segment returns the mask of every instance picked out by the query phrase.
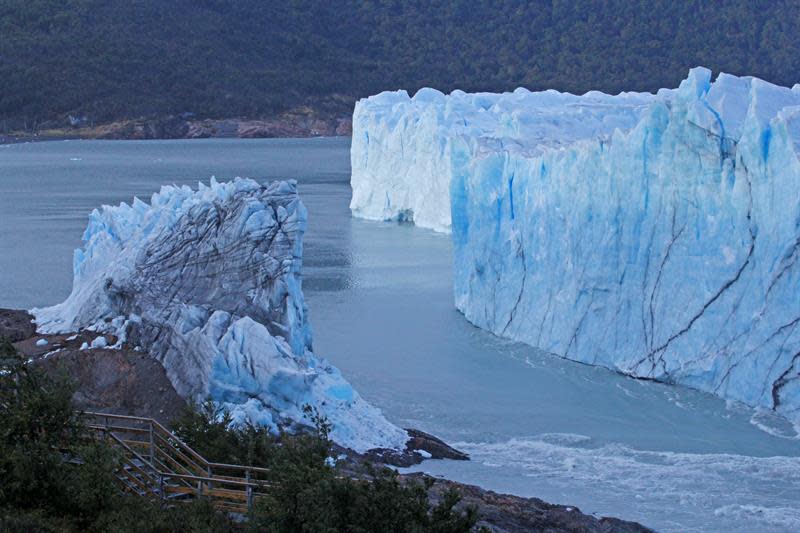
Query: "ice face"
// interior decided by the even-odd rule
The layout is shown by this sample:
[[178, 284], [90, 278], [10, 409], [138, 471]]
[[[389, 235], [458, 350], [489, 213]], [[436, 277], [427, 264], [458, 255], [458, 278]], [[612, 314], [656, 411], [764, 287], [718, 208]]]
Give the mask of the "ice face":
[[522, 89], [503, 94], [454, 92], [448, 96], [432, 89], [422, 89], [411, 99], [405, 91], [386, 92], [358, 102], [354, 111], [351, 156], [353, 197], [350, 206], [355, 215], [368, 219], [413, 221], [416, 225], [444, 232], [449, 231], [451, 220], [449, 197], [450, 182], [459, 146], [468, 145], [470, 153], [505, 151], [530, 155], [571, 144], [580, 139], [608, 138], [615, 128], [631, 128], [656, 97], [646, 93], [624, 93], [614, 97], [594, 91], [581, 96], [553, 91], [532, 92]]
[[361, 451], [377, 447], [401, 447], [407, 439], [406, 433], [388, 422], [377, 409], [366, 403], [333, 366], [311, 352], [312, 337], [301, 285], [302, 235], [306, 226], [306, 210], [299, 199], [294, 182], [275, 182], [265, 186], [244, 178], [222, 184], [212, 180], [209, 187], [201, 184], [196, 192], [188, 187], [163, 187], [148, 204], [136, 199], [131, 205], [105, 206], [90, 215], [83, 249], [75, 251], [73, 291], [66, 301], [53, 307], [33, 310], [40, 332], [62, 332], [88, 328], [117, 335], [120, 339], [143, 347], [162, 363], [177, 392], [188, 400], [201, 401], [209, 397], [229, 409], [237, 423], [251, 422], [275, 429], [309, 423], [302, 412], [305, 405], [314, 406], [333, 423], [332, 438], [340, 444]]
[[[678, 89], [651, 95], [568, 95], [516, 92], [511, 95], [430, 95], [418, 103], [401, 93], [385, 93], [359, 103], [353, 127], [353, 210], [356, 215], [396, 218], [395, 213], [414, 211], [414, 221], [439, 229], [451, 228], [454, 245], [455, 303], [469, 321], [498, 335], [520, 340], [573, 360], [609, 367], [630, 375], [686, 385], [758, 406], [768, 407], [800, 422], [800, 271], [800, 160], [800, 90], [775, 86], [758, 79], [721, 74], [712, 84], [710, 70], [694, 68]], [[440, 212], [417, 221], [417, 209], [434, 201], [410, 193], [431, 194], [430, 182], [450, 186], [446, 199], [438, 198]], [[427, 148], [416, 152], [415, 134]]]

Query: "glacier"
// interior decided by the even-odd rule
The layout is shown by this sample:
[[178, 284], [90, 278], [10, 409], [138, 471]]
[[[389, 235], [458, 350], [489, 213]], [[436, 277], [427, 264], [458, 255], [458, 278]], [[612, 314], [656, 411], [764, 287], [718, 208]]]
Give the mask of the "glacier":
[[532, 92], [519, 88], [513, 93], [496, 94], [488, 93], [469, 94], [458, 90], [447, 96], [435, 89], [423, 88], [410, 98], [406, 91], [386, 92], [357, 102], [354, 110], [351, 155], [352, 212], [358, 217], [376, 220], [414, 221], [415, 225], [443, 232], [450, 232], [451, 216], [449, 196], [451, 176], [456, 162], [452, 158], [460, 141], [473, 142], [476, 153], [503, 151], [528, 154], [567, 145], [580, 139], [606, 137], [616, 128], [631, 128], [654, 97], [648, 93], [624, 93], [616, 97], [593, 91], [581, 97], [556, 91]]
[[231, 413], [235, 424], [251, 423], [265, 426], [276, 431], [310, 424], [303, 411], [305, 405], [313, 406], [332, 423], [331, 439], [358, 452], [376, 448], [402, 448], [408, 439], [407, 433], [386, 420], [379, 410], [362, 399], [335, 367], [312, 352], [312, 331], [302, 291], [302, 238], [308, 217], [293, 180], [260, 184], [249, 178], [220, 183], [212, 178], [209, 185], [200, 183], [196, 191], [189, 187], [164, 186], [147, 203], [135, 198], [131, 205], [105, 206], [92, 212], [83, 238], [84, 246], [74, 252], [72, 293], [59, 305], [31, 310], [40, 332], [59, 333], [88, 329], [116, 336], [117, 346], [124, 342], [143, 348], [161, 362], [178, 394], [196, 403], [210, 398]]
[[655, 94], [639, 93], [569, 95], [553, 91], [494, 94], [441, 93], [426, 88], [411, 98], [404, 91], [383, 93], [360, 101], [355, 109], [352, 151], [352, 211], [356, 217], [412, 221], [420, 226], [453, 233], [455, 305], [471, 323], [499, 335], [534, 345], [564, 358], [605, 367], [636, 377], [689, 386], [753, 406], [772, 409], [800, 423], [800, 97], [800, 86], [780, 87], [756, 78], [719, 74], [713, 82], [710, 70], [698, 66], [676, 89], [662, 89]]

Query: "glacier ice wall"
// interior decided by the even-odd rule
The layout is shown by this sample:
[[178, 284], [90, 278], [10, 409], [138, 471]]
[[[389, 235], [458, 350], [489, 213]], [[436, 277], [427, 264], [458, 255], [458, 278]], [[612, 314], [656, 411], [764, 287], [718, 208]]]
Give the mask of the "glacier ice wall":
[[449, 232], [451, 220], [449, 195], [454, 143], [469, 143], [474, 154], [499, 150], [527, 154], [538, 153], [548, 148], [558, 148], [584, 138], [606, 138], [617, 128], [631, 128], [655, 96], [647, 93], [623, 93], [615, 97], [594, 91], [580, 97], [555, 91], [533, 92], [522, 89], [502, 94], [483, 93], [473, 94], [456, 91], [447, 96], [433, 89], [422, 89], [411, 99], [406, 91], [386, 92], [357, 102], [354, 113], [351, 151], [352, 191], [351, 209], [356, 216], [369, 219], [412, 221], [417, 225], [443, 232]]
[[130, 205], [106, 206], [91, 213], [84, 238], [85, 247], [75, 251], [73, 289], [66, 301], [53, 307], [33, 310], [40, 331], [59, 332], [88, 328], [111, 333], [152, 353], [163, 365], [178, 394], [197, 402], [209, 397], [228, 408], [237, 422], [252, 422], [276, 429], [306, 423], [302, 410], [305, 403], [316, 407], [333, 423], [332, 438], [343, 445], [362, 451], [377, 447], [401, 447], [407, 439], [406, 433], [385, 420], [378, 410], [365, 402], [332, 365], [311, 353], [311, 330], [301, 287], [302, 237], [306, 224], [306, 210], [299, 199], [294, 182], [275, 182], [265, 186], [246, 178], [220, 184], [212, 179], [209, 187], [201, 183], [197, 192], [187, 187], [163, 187], [148, 204], [137, 199]]
[[[686, 385], [758, 406], [774, 409], [798, 422], [800, 415], [800, 85], [788, 90], [754, 78], [721, 74], [712, 84], [710, 70], [694, 68], [678, 89], [635, 98], [646, 105], [627, 108], [621, 121], [617, 105], [628, 106], [631, 96], [601, 97], [612, 120], [604, 121], [602, 109], [581, 118], [567, 102], [589, 98], [567, 95], [562, 111], [557, 103], [540, 113], [553, 118], [553, 131], [541, 130], [544, 142], [529, 132], [500, 143], [496, 122], [472, 135], [461, 128], [438, 125], [440, 181], [450, 184], [448, 202], [454, 248], [455, 302], [469, 321], [498, 335], [520, 340], [573, 360], [609, 367], [630, 375]], [[404, 167], [413, 168], [424, 155], [393, 153], [386, 165], [377, 160], [385, 147], [397, 148], [398, 124], [416, 119], [396, 116], [413, 104], [401, 103], [386, 107], [378, 97], [388, 117], [354, 120], [354, 163], [363, 160], [354, 189], [354, 213], [377, 214], [381, 195], [415, 189], [417, 176], [409, 179]], [[372, 193], [373, 208], [361, 207], [355, 193], [368, 179], [378, 168]], [[464, 100], [464, 94], [439, 97], [439, 114], [446, 117], [449, 99]], [[539, 108], [519, 109], [518, 116], [539, 116]], [[468, 126], [475, 113], [473, 108], [463, 119]], [[402, 208], [414, 210], [414, 200], [407, 200]], [[415, 145], [404, 137], [402, 148]]]

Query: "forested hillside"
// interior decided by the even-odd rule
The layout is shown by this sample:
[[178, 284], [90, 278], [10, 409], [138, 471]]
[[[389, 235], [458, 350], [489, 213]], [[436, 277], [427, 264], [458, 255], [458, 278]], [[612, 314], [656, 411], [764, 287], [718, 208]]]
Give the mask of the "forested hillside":
[[0, 120], [16, 124], [66, 119], [67, 114], [87, 116], [93, 121], [187, 113], [200, 117], [265, 116], [300, 105], [309, 105], [320, 111], [347, 114], [356, 98], [389, 89], [431, 86], [443, 90], [511, 90], [518, 86], [583, 91], [651, 90], [677, 84], [690, 67], [701, 64], [718, 71], [755, 75], [783, 85], [800, 81], [800, 1], [796, 0], [594, 0], [590, 1], [454, 0], [335, 0], [0, 0]]

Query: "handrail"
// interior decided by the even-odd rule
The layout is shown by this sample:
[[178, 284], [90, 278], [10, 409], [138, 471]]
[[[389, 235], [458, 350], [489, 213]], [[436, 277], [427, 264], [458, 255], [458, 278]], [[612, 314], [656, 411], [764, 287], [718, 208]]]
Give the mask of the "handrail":
[[[129, 453], [133, 455], [138, 460], [145, 464], [150, 464], [149, 462], [115, 435], [108, 433], [107, 436], [113, 439], [119, 445]], [[152, 478], [152, 476], [139, 466], [133, 465], [144, 474]], [[150, 466], [154, 471], [159, 472], [151, 464]]]
[[[273, 485], [266, 480], [253, 478], [255, 474], [267, 474], [271, 471], [265, 468], [209, 462], [153, 418], [84, 411], [85, 416], [102, 419], [105, 423], [87, 424], [89, 429], [102, 433], [134, 460], [127, 460], [123, 473], [128, 479], [119, 479], [126, 486], [138, 485], [144, 494], [151, 493], [165, 499], [183, 495], [209, 496], [219, 509], [235, 512], [247, 512], [251, 510], [256, 497], [264, 496], [263, 490]], [[246, 475], [240, 477], [215, 475], [214, 469], [240, 471]], [[137, 448], [149, 450], [149, 455], [144, 450], [140, 453], [114, 433], [129, 434], [131, 444], [135, 443]], [[147, 428], [125, 426], [120, 421], [128, 421], [140, 424], [147, 424]], [[108, 424], [110, 420], [118, 421], [118, 424]], [[231, 499], [247, 503], [233, 503]], [[138, 472], [139, 478], [131, 470]]]
[[211, 482], [215, 483], [245, 486], [257, 488], [271, 486], [267, 481], [245, 481], [221, 478], [217, 477], [208, 477], [171, 473], [169, 474], [163, 474], [179, 479], [183, 479], [201, 481]]
[[[140, 417], [88, 411], [83, 411], [85, 415], [93, 417], [103, 417], [115, 419], [150, 423], [162, 433], [168, 435], [168, 437], [191, 453], [194, 457], [206, 466], [228, 469], [242, 470], [244, 471], [249, 470], [255, 472], [270, 473], [270, 469], [260, 467], [211, 462], [207, 460], [200, 454], [194, 450], [175, 435], [155, 419], [147, 417]], [[137, 428], [131, 428], [135, 432]]]
[[[129, 453], [145, 464], [149, 464], [147, 461], [115, 435], [109, 433], [106, 435], [116, 441], [118, 445], [119, 445]], [[143, 476], [144, 476], [154, 483], [157, 481], [152, 474], [148, 472], [134, 463], [129, 464], [138, 471]], [[151, 465], [150, 465], [152, 470], [156, 473], [160, 475], [160, 472]], [[156, 493], [151, 487], [150, 491]]]
[[[194, 460], [190, 458], [185, 456], [179, 449], [175, 449], [170, 446], [169, 440], [164, 438], [160, 434], [155, 436], [165, 444], [170, 447], [169, 449], [176, 454], [187, 463], [191, 466], [201, 471], [208, 472], [208, 464], [206, 464], [205, 468], [201, 465], [197, 464]], [[156, 446], [156, 450], [161, 451], [164, 455], [169, 457], [173, 461], [177, 462], [174, 457], [173, 457], [161, 448]], [[183, 467], [187, 470], [190, 468]]]
[[[258, 480], [245, 481], [221, 477], [208, 477], [191, 474], [181, 474], [174, 472], [164, 472], [157, 468], [145, 458], [128, 446], [125, 442], [109, 432], [108, 436], [112, 438], [118, 444], [140, 461], [145, 464], [149, 465], [155, 474], [167, 477], [181, 479], [212, 482], [224, 484], [231, 484], [254, 487], [262, 487], [269, 486], [269, 482]], [[142, 468], [132, 464], [134, 467], [144, 475], [148, 476], [152, 481], [157, 481], [152, 475]], [[104, 429], [100, 426], [99, 429]]]
[[128, 420], [138, 422], [144, 422], [152, 425], [154, 428], [167, 435], [181, 447], [185, 449], [198, 460], [208, 466], [209, 462], [201, 455], [186, 444], [156, 420], [152, 418], [144, 417], [138, 417], [126, 415], [120, 415], [116, 414], [85, 411], [84, 414], [89, 416], [122, 420]]

